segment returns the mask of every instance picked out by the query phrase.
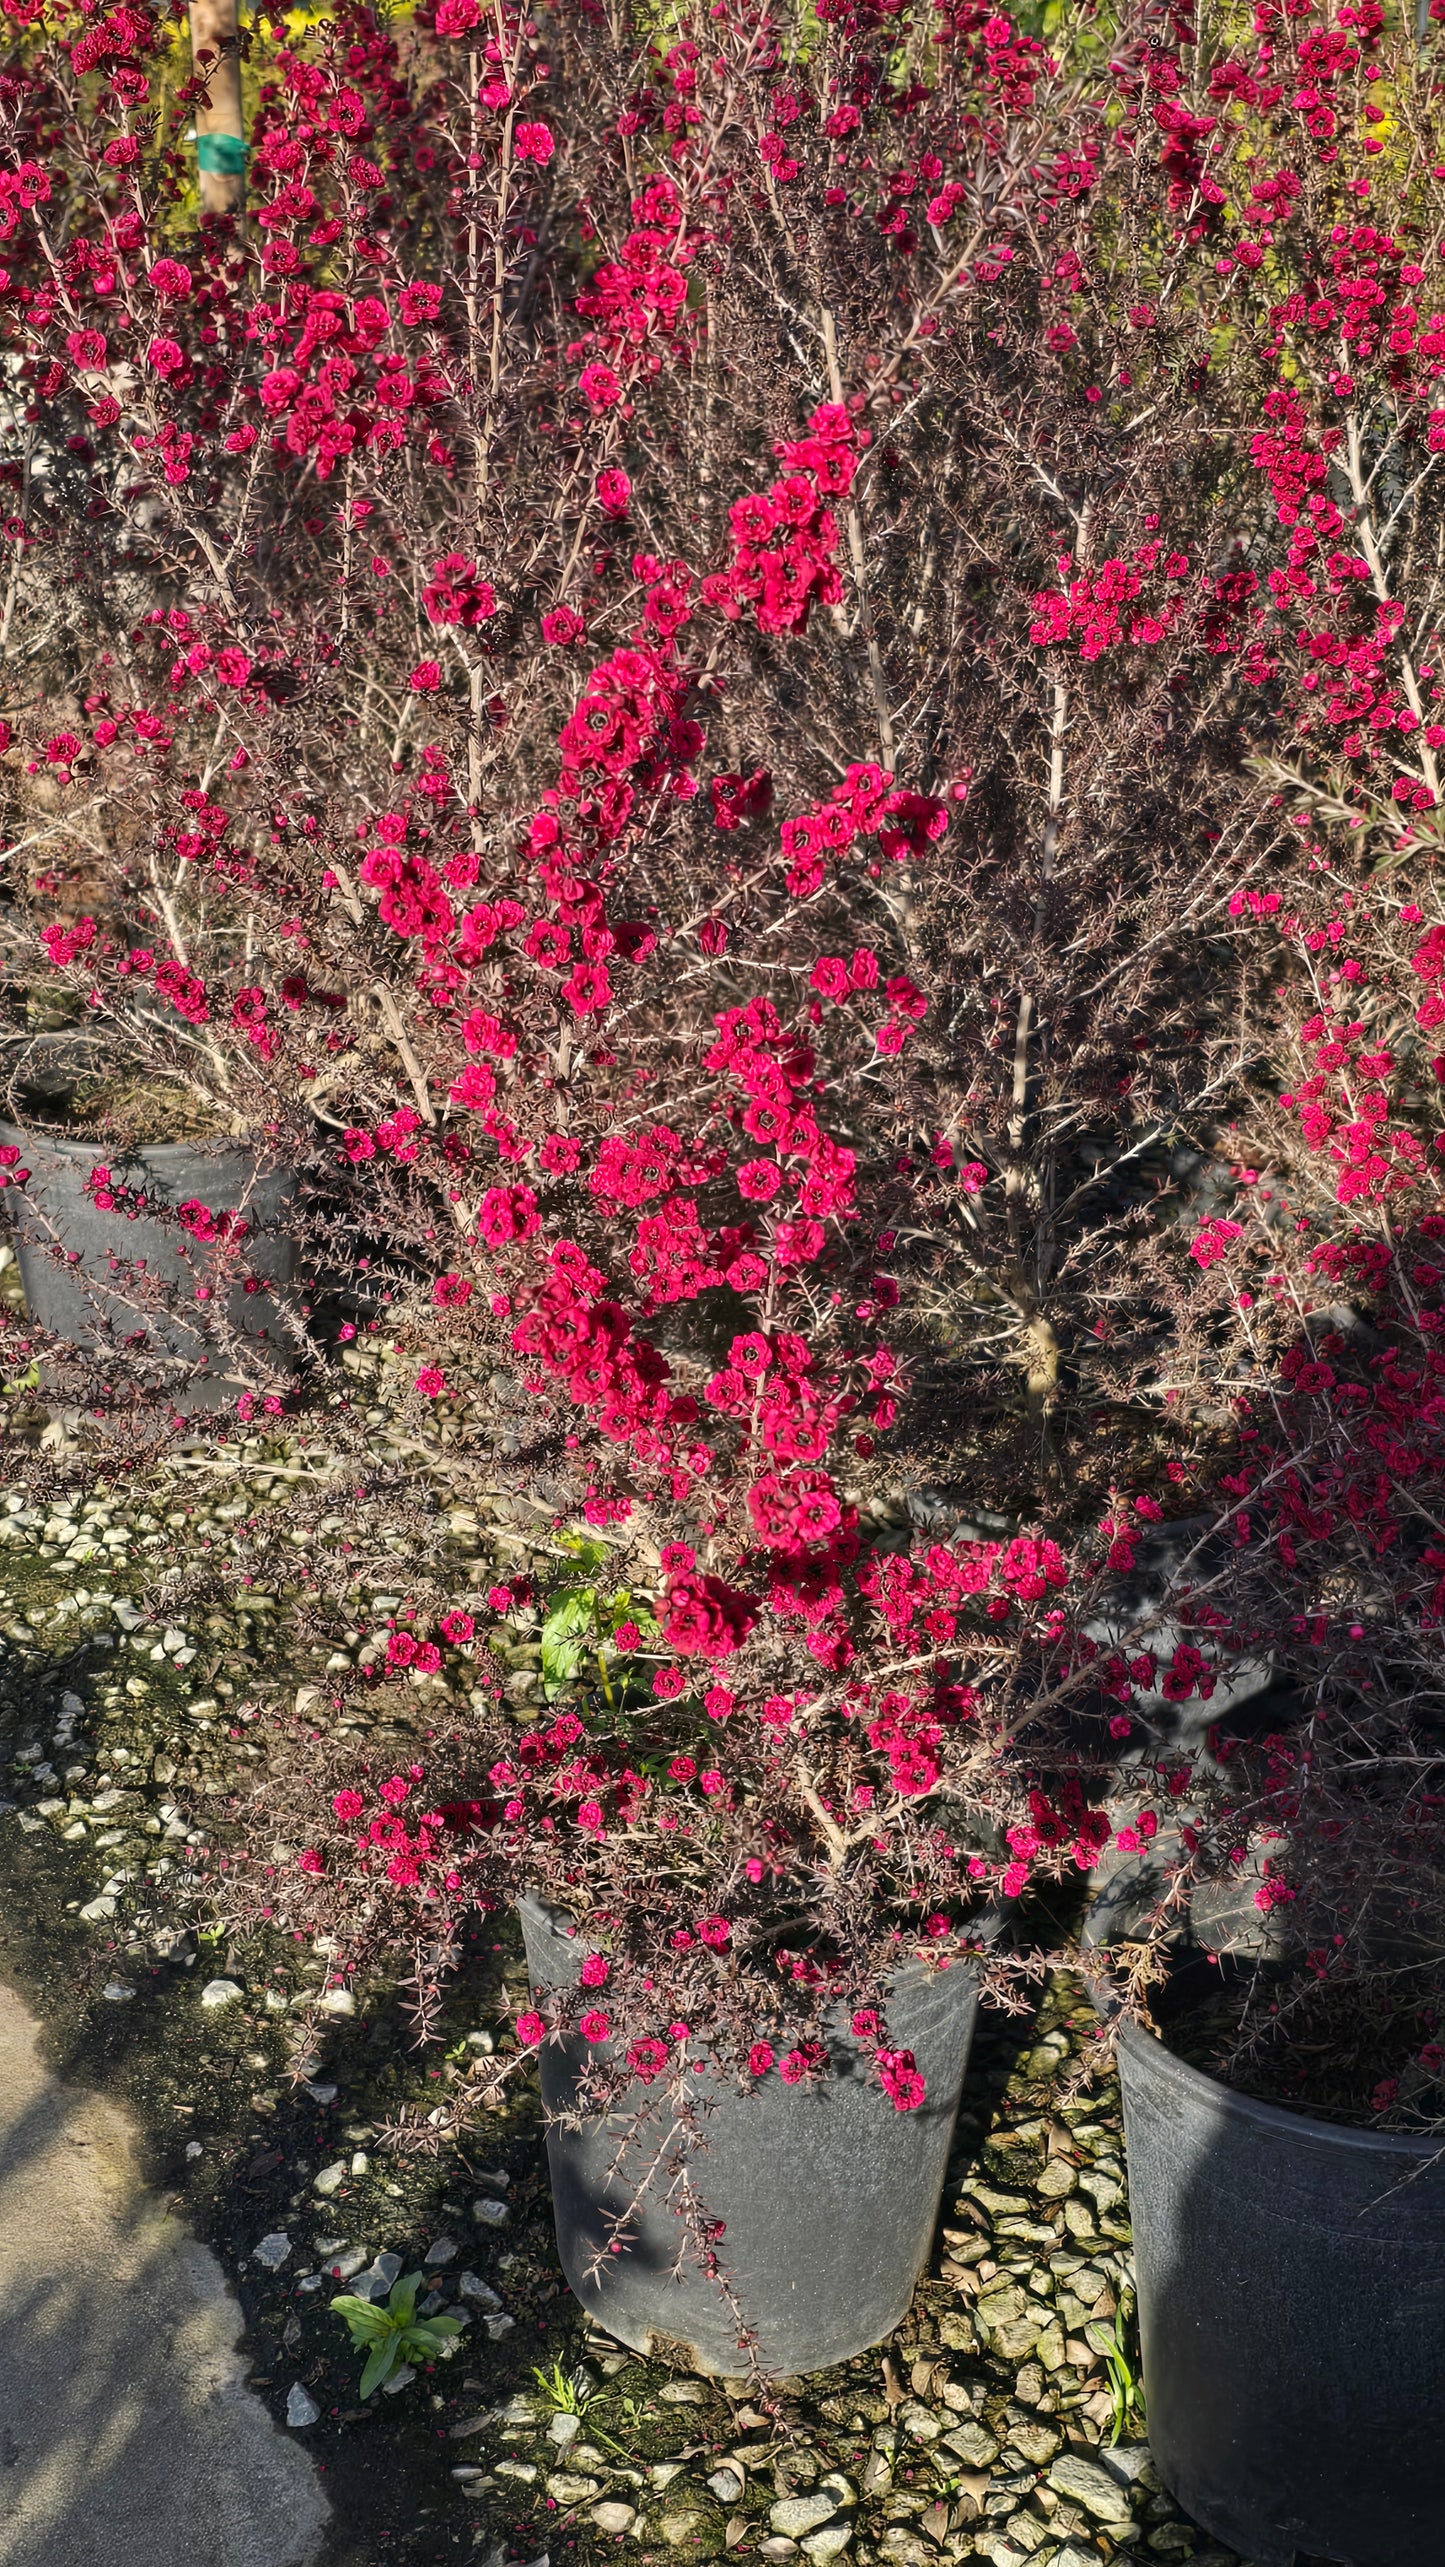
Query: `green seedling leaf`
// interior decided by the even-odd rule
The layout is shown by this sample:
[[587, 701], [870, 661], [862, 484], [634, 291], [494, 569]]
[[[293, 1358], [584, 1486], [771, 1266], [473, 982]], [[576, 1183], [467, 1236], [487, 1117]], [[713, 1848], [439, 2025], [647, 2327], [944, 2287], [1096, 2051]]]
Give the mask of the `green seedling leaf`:
[[395, 2280], [388, 2295], [387, 2308], [394, 2323], [407, 2326], [413, 2319], [417, 2295], [423, 2280], [423, 2274], [419, 2270]]
[[364, 2401], [389, 2377], [397, 2364], [401, 2349], [401, 2335], [393, 2331], [385, 2341], [374, 2346], [363, 2369], [359, 2391], [360, 2396]]
[[594, 1575], [606, 1564], [609, 1546], [595, 1537], [573, 1533], [562, 1536], [561, 1546], [575, 1557], [582, 1569]]
[[343, 2317], [355, 2343], [371, 2342], [391, 2332], [391, 2321], [386, 2311], [355, 2295], [344, 2295], [331, 2299], [330, 2306], [333, 2312]]
[[569, 1589], [550, 1600], [541, 1635], [541, 1662], [545, 1691], [549, 1699], [575, 1677], [595, 1631], [598, 1601], [596, 1588]]

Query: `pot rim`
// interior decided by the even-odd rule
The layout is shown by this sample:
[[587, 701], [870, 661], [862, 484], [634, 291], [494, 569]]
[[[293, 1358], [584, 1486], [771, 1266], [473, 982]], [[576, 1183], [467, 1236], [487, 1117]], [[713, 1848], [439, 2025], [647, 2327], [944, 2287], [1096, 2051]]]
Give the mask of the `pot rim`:
[[[540, 1913], [556, 1931], [571, 1939], [565, 1932], [568, 1924], [578, 1929], [583, 1921], [571, 1910], [546, 1898], [540, 1890], [528, 1889], [517, 1893], [513, 1904], [520, 1909], [524, 1905]], [[977, 1931], [981, 1940], [990, 1945], [1002, 1937], [1011, 1910], [999, 1902], [991, 1902], [979, 1915]], [[964, 1960], [980, 1957], [965, 1953], [957, 1956]]]
[[[1330, 2144], [1349, 2151], [1426, 2164], [1445, 2156], [1445, 2138], [1424, 2132], [1418, 2139], [1400, 2132], [1382, 2132], [1326, 2121], [1315, 2115], [1238, 2092], [1174, 2054], [1162, 2038], [1133, 2021], [1119, 2023], [1116, 2038], [1121, 2050], [1153, 2065], [1179, 2085], [1208, 2095], [1234, 2118], [1280, 2135], [1291, 2134]], [[1105, 2009], [1096, 1993], [1093, 2000], [1102, 2014]]]
[[[519, 1913], [525, 1906], [540, 1917], [559, 1940], [571, 1942], [583, 1922], [574, 1912], [549, 1901], [537, 1890], [524, 1890], [517, 1894], [513, 1903]], [[989, 1949], [1002, 1939], [1008, 1923], [1008, 1911], [1001, 1903], [991, 1902], [978, 1919], [977, 1930], [980, 1939]], [[931, 1978], [943, 1975], [943, 1970], [931, 1971], [922, 1957], [911, 1956], [899, 1965], [895, 1976], [914, 1973]], [[946, 1966], [969, 1970], [983, 1956], [965, 1951], [952, 1955]]]
[[138, 1147], [114, 1142], [91, 1142], [66, 1136], [39, 1125], [22, 1126], [0, 1119], [0, 1139], [7, 1144], [18, 1144], [34, 1158], [49, 1156], [59, 1161], [112, 1160], [117, 1166], [157, 1164], [163, 1168], [180, 1159], [216, 1161], [244, 1157], [260, 1166], [261, 1154], [250, 1142], [237, 1138], [226, 1138], [210, 1149], [200, 1141], [146, 1144]]

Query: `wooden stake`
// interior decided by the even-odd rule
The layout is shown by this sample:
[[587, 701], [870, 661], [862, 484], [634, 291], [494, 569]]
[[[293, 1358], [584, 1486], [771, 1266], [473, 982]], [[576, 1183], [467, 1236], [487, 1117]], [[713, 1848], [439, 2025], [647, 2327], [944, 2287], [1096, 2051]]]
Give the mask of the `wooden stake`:
[[245, 155], [237, 0], [192, 0], [189, 11], [193, 59], [197, 75], [208, 83], [209, 103], [196, 109], [200, 204], [206, 213], [240, 213], [245, 203]]

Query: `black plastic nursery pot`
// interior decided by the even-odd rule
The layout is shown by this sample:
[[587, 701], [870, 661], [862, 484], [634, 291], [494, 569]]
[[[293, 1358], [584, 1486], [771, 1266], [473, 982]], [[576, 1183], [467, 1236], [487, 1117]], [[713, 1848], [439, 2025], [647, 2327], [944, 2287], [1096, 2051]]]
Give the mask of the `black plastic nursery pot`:
[[[239, 1279], [227, 1296], [230, 1325], [271, 1359], [289, 1369], [294, 1358], [276, 1318], [276, 1296], [292, 1281], [294, 1245], [276, 1225], [284, 1213], [293, 1183], [283, 1171], [257, 1176], [255, 1154], [240, 1144], [206, 1150], [192, 1143], [163, 1144], [131, 1151], [76, 1140], [33, 1126], [23, 1130], [0, 1123], [0, 1143], [20, 1148], [28, 1182], [6, 1190], [5, 1205], [28, 1310], [37, 1323], [74, 1346], [93, 1351], [107, 1342], [82, 1275], [103, 1285], [116, 1283], [115, 1265], [142, 1264], [163, 1283], [188, 1285], [205, 1270], [207, 1252], [174, 1223], [98, 1209], [87, 1184], [98, 1164], [112, 1167], [119, 1182], [169, 1211], [195, 1198], [215, 1212], [242, 1210], [249, 1225], [246, 1270], [270, 1289], [248, 1294]], [[147, 1327], [151, 1352], [173, 1357], [180, 1378], [206, 1354], [203, 1337], [169, 1313], [146, 1320], [117, 1311], [117, 1333]], [[189, 1413], [231, 1405], [243, 1385], [212, 1352], [194, 1379], [178, 1380], [178, 1408]]]
[[1119, 2046], [1149, 2444], [1161, 2476], [1181, 2506], [1215, 2537], [1262, 2567], [1291, 2567], [1296, 2555], [1350, 2567], [1441, 2567], [1445, 2559], [1445, 2151], [1429, 2139], [1348, 2129], [1231, 2092], [1134, 2026], [1121, 2027]]
[[[913, 2051], [928, 2091], [920, 2110], [899, 2113], [866, 2074], [866, 2058], [841, 2021], [830, 2040], [831, 2072], [816, 2084], [786, 2085], [774, 2068], [746, 2094], [719, 2079], [699, 2079], [706, 2142], [687, 2169], [709, 2217], [725, 2224], [717, 2249], [764, 2370], [781, 2377], [807, 2374], [847, 2359], [890, 2335], [905, 2315], [931, 2245], [978, 2005], [977, 1978], [965, 1962], [933, 1975], [915, 1964], [900, 1973], [888, 2008], [889, 2036]], [[641, 2170], [667, 2141], [672, 2125], [666, 2105], [638, 2084], [618, 2115], [569, 2129], [549, 2117], [548, 2147], [559, 2255], [573, 2292], [596, 2321], [622, 2343], [711, 2375], [738, 2376], [748, 2369], [728, 2297], [681, 2249], [685, 2232], [666, 2198], [666, 2177], [645, 2196], [622, 2252], [609, 2253], [608, 2215], [626, 2207], [633, 2188], [612, 2170], [619, 2137], [639, 2110], [642, 2132], [626, 2158], [629, 2170]], [[586, 1946], [559, 1913], [527, 1898], [518, 1905], [533, 1986], [575, 1984]], [[549, 2116], [572, 2111], [585, 2042], [545, 2043], [540, 2053], [541, 2086]]]

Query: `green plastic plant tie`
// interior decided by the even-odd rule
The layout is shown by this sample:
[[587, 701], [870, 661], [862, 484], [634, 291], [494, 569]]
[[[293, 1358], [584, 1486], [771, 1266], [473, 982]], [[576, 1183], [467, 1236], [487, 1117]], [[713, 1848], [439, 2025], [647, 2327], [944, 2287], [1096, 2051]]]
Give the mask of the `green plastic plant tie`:
[[211, 133], [197, 136], [197, 157], [199, 170], [231, 175], [244, 174], [248, 157], [248, 146], [241, 137], [227, 133]]

